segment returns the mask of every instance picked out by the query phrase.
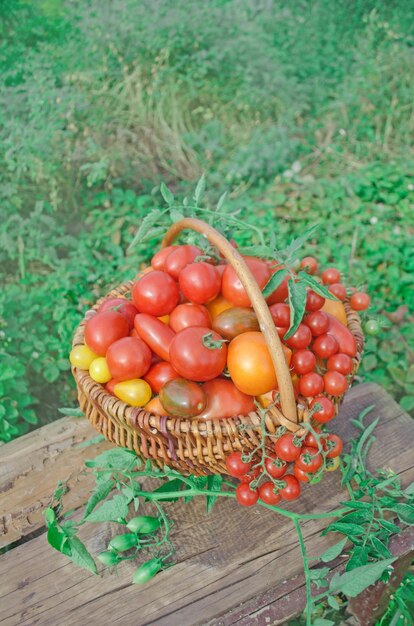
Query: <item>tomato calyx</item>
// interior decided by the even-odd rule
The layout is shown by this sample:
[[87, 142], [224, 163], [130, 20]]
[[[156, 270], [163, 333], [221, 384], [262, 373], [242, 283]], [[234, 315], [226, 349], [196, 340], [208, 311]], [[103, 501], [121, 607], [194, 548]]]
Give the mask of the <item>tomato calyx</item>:
[[205, 334], [202, 338], [202, 342], [203, 346], [207, 348], [212, 350], [215, 349], [221, 349], [222, 345], [229, 342], [225, 339], [213, 339], [213, 332], [210, 332]]

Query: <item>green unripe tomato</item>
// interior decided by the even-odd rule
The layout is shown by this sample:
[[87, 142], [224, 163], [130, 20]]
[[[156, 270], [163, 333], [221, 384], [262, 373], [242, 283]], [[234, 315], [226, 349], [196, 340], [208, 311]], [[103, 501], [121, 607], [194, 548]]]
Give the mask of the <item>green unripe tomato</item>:
[[149, 516], [138, 516], [133, 518], [127, 523], [127, 527], [131, 532], [141, 534], [150, 534], [154, 532], [159, 529], [161, 523], [160, 519], [155, 517]]
[[364, 326], [364, 330], [367, 335], [374, 336], [378, 335], [380, 331], [380, 325], [378, 321], [374, 319], [371, 319], [366, 322]]
[[135, 584], [144, 584], [156, 575], [162, 568], [162, 563], [159, 559], [155, 558], [146, 562], [139, 567], [135, 572], [133, 576], [132, 582]]
[[112, 550], [119, 552], [126, 551], [134, 547], [138, 544], [138, 539], [134, 533], [125, 533], [127, 534], [118, 535], [114, 537], [110, 542], [108, 547]]
[[118, 556], [112, 551], [104, 551], [97, 556], [97, 557], [100, 562], [107, 566], [112, 566], [116, 565], [119, 561]]

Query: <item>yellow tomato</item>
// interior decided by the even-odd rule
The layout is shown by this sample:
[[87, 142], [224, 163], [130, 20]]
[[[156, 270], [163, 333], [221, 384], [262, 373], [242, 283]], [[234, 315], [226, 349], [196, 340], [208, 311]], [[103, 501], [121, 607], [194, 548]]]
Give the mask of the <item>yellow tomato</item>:
[[169, 324], [169, 320], [170, 316], [169, 315], [165, 315], [157, 318], [159, 319], [159, 320], [163, 322], [163, 323], [168, 325]]
[[150, 385], [145, 381], [141, 379], [131, 379], [117, 383], [114, 387], [114, 395], [119, 399], [132, 406], [141, 407], [146, 405], [151, 400], [152, 392]]
[[347, 326], [347, 318], [344, 306], [342, 302], [334, 301], [335, 300], [326, 299], [325, 303], [321, 310], [331, 315], [341, 322], [345, 326]]
[[206, 304], [206, 306], [210, 314], [212, 321], [223, 311], [233, 307], [233, 305], [229, 302], [221, 295], [219, 295], [212, 301]]
[[336, 457], [332, 459], [327, 459], [327, 462], [326, 471], [334, 471], [339, 467], [340, 461], [339, 457]]
[[105, 357], [99, 357], [94, 360], [91, 364], [89, 369], [89, 373], [92, 379], [97, 382], [103, 384], [109, 382], [112, 377], [108, 367], [107, 362]]
[[262, 407], [262, 408], [266, 408], [271, 404], [274, 402], [274, 392], [273, 390], [266, 393], [258, 395], [256, 398]]
[[74, 347], [70, 353], [69, 358], [71, 364], [75, 367], [77, 367], [83, 370], [88, 370], [92, 362], [100, 356], [96, 354], [86, 345], [79, 345]]

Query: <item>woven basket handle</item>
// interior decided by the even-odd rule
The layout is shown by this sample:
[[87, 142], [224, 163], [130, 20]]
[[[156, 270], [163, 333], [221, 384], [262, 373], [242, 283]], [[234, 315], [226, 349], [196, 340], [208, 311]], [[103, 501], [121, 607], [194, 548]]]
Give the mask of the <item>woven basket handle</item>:
[[235, 271], [249, 297], [259, 322], [260, 329], [264, 336], [273, 362], [279, 387], [281, 409], [284, 417], [290, 422], [297, 423], [298, 419], [294, 392], [290, 373], [281, 343], [268, 307], [259, 287], [251, 272], [240, 253], [215, 229], [201, 220], [194, 218], [185, 218], [173, 224], [167, 232], [162, 242], [162, 247], [169, 246], [183, 229], [191, 229], [204, 235], [212, 245], [218, 249]]

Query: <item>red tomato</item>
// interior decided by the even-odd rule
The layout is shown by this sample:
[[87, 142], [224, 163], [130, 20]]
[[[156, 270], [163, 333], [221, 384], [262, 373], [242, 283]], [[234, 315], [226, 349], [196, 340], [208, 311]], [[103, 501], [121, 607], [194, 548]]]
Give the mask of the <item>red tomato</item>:
[[306, 303], [305, 307], [307, 311], [316, 311], [322, 308], [326, 301], [324, 297], [311, 290], [310, 289], [307, 293]]
[[335, 371], [329, 371], [325, 373], [323, 378], [325, 391], [328, 394], [334, 396], [340, 396], [344, 394], [348, 387], [347, 379], [344, 375], [339, 372]]
[[295, 437], [292, 433], [285, 433], [278, 438], [274, 444], [274, 448], [277, 456], [284, 461], [290, 462], [296, 460], [300, 454], [301, 450], [301, 445], [300, 441], [297, 441]]
[[289, 501], [297, 499], [299, 497], [301, 490], [300, 484], [295, 476], [291, 475], [292, 474], [287, 474], [281, 479], [285, 482], [285, 486], [280, 489], [279, 493], [282, 498]]
[[153, 316], [144, 314], [138, 314], [135, 318], [134, 324], [137, 332], [140, 337], [151, 349], [151, 350], [165, 361], [170, 361], [170, 347], [175, 335], [174, 331], [168, 326], [157, 318]]
[[158, 394], [162, 386], [166, 384], [166, 383], [179, 377], [178, 373], [174, 369], [169, 362], [165, 361], [160, 361], [152, 366], [147, 373], [144, 378], [146, 382], [150, 385], [152, 390], [154, 394]]
[[149, 369], [151, 362], [151, 351], [147, 345], [140, 339], [131, 337], [124, 337], [111, 344], [107, 351], [106, 356], [108, 367], [112, 377], [119, 381], [135, 379], [138, 379], [145, 375]]
[[283, 327], [275, 326], [275, 328], [280, 338], [283, 339], [283, 338], [287, 332], [288, 331], [288, 327]]
[[295, 462], [293, 469], [294, 476], [296, 477], [298, 481], [305, 482], [309, 482], [310, 478], [308, 474], [297, 466]]
[[186, 418], [192, 417], [198, 414], [205, 408], [207, 399], [205, 394], [201, 386], [194, 382], [181, 378], [177, 378], [168, 382], [161, 388], [159, 396], [161, 403], [165, 410], [170, 415]]
[[355, 292], [350, 299], [350, 304], [353, 309], [357, 311], [361, 311], [366, 310], [369, 306], [370, 302], [370, 298], [367, 294], [360, 292]]
[[[287, 299], [288, 295], [288, 282], [291, 276], [286, 276], [280, 285], [273, 291], [271, 295], [266, 298], [266, 300], [269, 306], [278, 303], [283, 303]], [[275, 263], [271, 261], [269, 266], [271, 271], [271, 275], [284, 268], [283, 264], [276, 267], [271, 267]]]
[[318, 336], [323, 334], [327, 332], [329, 327], [329, 320], [327, 315], [322, 311], [318, 310], [310, 313], [304, 317], [303, 321], [310, 329], [313, 336]]
[[220, 265], [216, 265], [215, 267], [221, 278], [226, 267], [226, 264], [218, 264]]
[[329, 434], [326, 439], [324, 448], [327, 450], [326, 458], [334, 458], [340, 455], [342, 451], [343, 447], [343, 443], [340, 437], [334, 434]]
[[310, 256], [303, 258], [300, 265], [301, 269], [305, 270], [307, 273], [311, 274], [315, 274], [317, 270], [318, 266], [317, 262], [315, 258], [311, 256]]
[[135, 305], [140, 312], [158, 317], [169, 314], [176, 306], [179, 300], [179, 292], [177, 284], [169, 274], [161, 271], [154, 270], [141, 278], [132, 285], [132, 298]]
[[275, 485], [270, 481], [265, 481], [259, 488], [259, 498], [265, 503], [271, 505], [276, 505], [280, 502], [281, 498], [278, 492], [275, 492]]
[[165, 270], [165, 262], [170, 253], [178, 247], [174, 245], [172, 245], [161, 249], [154, 255], [151, 261], [151, 265], [154, 270], [158, 270], [163, 271]]
[[189, 301], [198, 304], [203, 304], [215, 299], [220, 292], [221, 284], [221, 277], [214, 266], [205, 262], [190, 263], [180, 272], [179, 279], [179, 285], [182, 292]]
[[134, 320], [135, 316], [138, 312], [135, 306], [130, 301], [125, 298], [109, 298], [103, 302], [99, 309], [99, 313], [108, 310], [113, 310], [117, 311], [127, 319], [129, 324], [129, 329], [132, 330], [134, 326]]
[[259, 497], [259, 493], [257, 489], [253, 490], [249, 487], [251, 486], [247, 483], [240, 483], [236, 490], [236, 498], [239, 504], [243, 506], [251, 506], [257, 503]]
[[106, 382], [105, 388], [110, 394], [115, 395], [114, 392], [114, 388], [117, 383], [122, 382], [120, 381], [115, 379], [111, 379], [107, 384]]
[[300, 394], [306, 397], [310, 397], [318, 395], [322, 393], [324, 389], [324, 381], [322, 377], [318, 373], [312, 372], [302, 376], [299, 381], [299, 390]]
[[229, 475], [238, 478], [240, 478], [247, 474], [251, 469], [252, 465], [252, 462], [244, 462], [242, 459], [242, 452], [236, 451], [226, 457], [226, 467]]
[[270, 306], [269, 308], [272, 318], [276, 327], [290, 327], [290, 309], [288, 305], [283, 303], [277, 303]]
[[[223, 273], [222, 282], [222, 294], [227, 301], [231, 302], [234, 306], [243, 307], [251, 306], [250, 300], [236, 272], [231, 265], [227, 265]], [[245, 257], [244, 259], [261, 290], [269, 280], [271, 273], [269, 266], [262, 260], [252, 257]]]
[[116, 311], [108, 310], [103, 312], [97, 313], [87, 320], [85, 327], [84, 336], [86, 345], [95, 353], [104, 357], [108, 349], [111, 344], [121, 338], [126, 337], [129, 333], [129, 324], [126, 318], [120, 313]]
[[227, 351], [227, 347], [218, 334], [206, 327], [190, 327], [181, 331], [174, 336], [170, 348], [170, 361], [175, 370], [184, 378], [200, 382], [207, 381], [217, 377], [223, 370], [226, 365]]
[[341, 279], [341, 276], [339, 271], [335, 268], [327, 268], [327, 269], [323, 271], [321, 276], [323, 283], [331, 285], [331, 284], [340, 283]]
[[327, 359], [338, 352], [339, 346], [337, 341], [333, 335], [327, 333], [317, 337], [313, 342], [312, 347], [313, 352], [318, 356], [323, 359]]
[[187, 303], [180, 304], [171, 312], [169, 322], [170, 327], [177, 333], [185, 328], [195, 326], [211, 327], [211, 322], [210, 315], [207, 308], [199, 304]]
[[[335, 409], [334, 405], [330, 399], [325, 396], [317, 396], [311, 401], [310, 406], [311, 410], [317, 403], [321, 408], [313, 413], [313, 418], [320, 423], [324, 423], [330, 421], [335, 415]], [[306, 439], [304, 443], [308, 443]]]
[[[304, 440], [304, 442], [305, 446], [309, 447], [318, 448], [318, 444], [317, 440], [312, 432], [308, 432]], [[315, 432], [319, 433], [319, 429], [316, 427], [314, 427]], [[315, 403], [316, 403], [316, 399], [315, 398]], [[314, 401], [312, 401], [312, 405], [313, 403]]]
[[322, 455], [315, 450], [317, 449], [310, 447], [303, 447], [300, 455], [296, 461], [295, 465], [304, 472], [312, 474], [317, 472], [322, 465], [323, 461]]
[[291, 364], [294, 370], [297, 374], [302, 375], [311, 372], [315, 369], [316, 365], [316, 356], [309, 350], [303, 349], [301, 350], [297, 350], [293, 355], [291, 360]]
[[356, 355], [357, 348], [355, 339], [350, 330], [334, 317], [327, 312], [329, 323], [329, 327], [328, 332], [335, 337], [338, 343], [339, 348], [339, 352], [347, 355], [352, 357]]
[[300, 323], [296, 331], [290, 338], [286, 340], [286, 344], [291, 348], [302, 349], [306, 348], [311, 342], [312, 338], [312, 334], [310, 329], [304, 323]]
[[261, 471], [260, 467], [256, 466], [251, 469], [248, 473], [243, 476], [239, 478], [240, 482], [245, 483], [249, 483], [249, 484], [254, 480], [260, 475]]
[[204, 383], [203, 390], [207, 397], [207, 403], [205, 409], [198, 415], [196, 415], [196, 419], [223, 419], [241, 415], [245, 416], [255, 411], [254, 397], [239, 391], [231, 380], [217, 378]]
[[343, 301], [346, 297], [347, 293], [346, 292], [346, 286], [341, 283], [334, 283], [329, 286], [329, 291], [340, 300]]
[[177, 247], [166, 257], [164, 268], [166, 272], [176, 280], [178, 280], [180, 272], [189, 264], [194, 262], [197, 257], [202, 255], [201, 249], [192, 245], [182, 245]]
[[274, 455], [269, 455], [265, 460], [265, 468], [267, 472], [272, 478], [277, 479], [282, 477], [286, 473], [287, 469], [287, 462], [282, 460]]
[[347, 375], [351, 373], [353, 369], [353, 362], [351, 357], [345, 354], [338, 353], [328, 358], [327, 364], [327, 370], [334, 370], [339, 372], [344, 375]]

